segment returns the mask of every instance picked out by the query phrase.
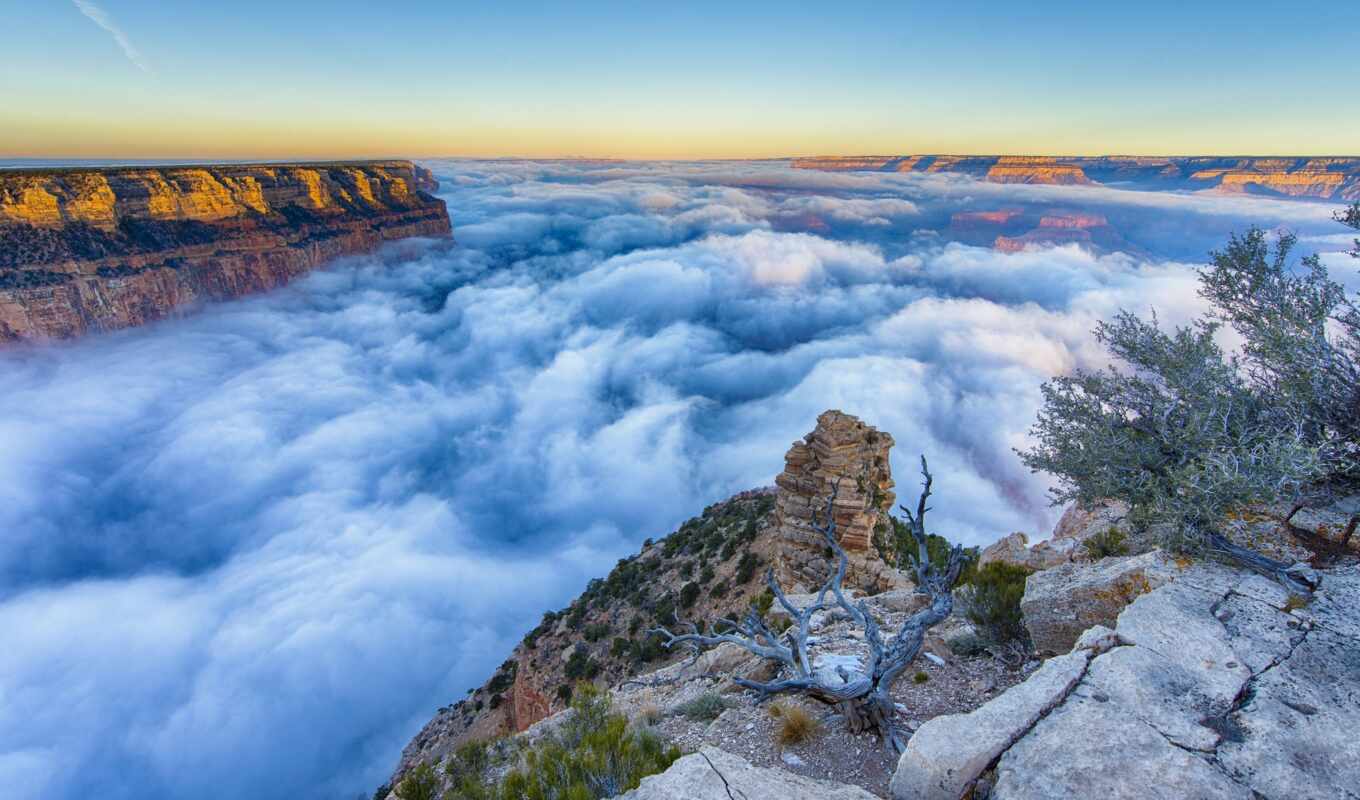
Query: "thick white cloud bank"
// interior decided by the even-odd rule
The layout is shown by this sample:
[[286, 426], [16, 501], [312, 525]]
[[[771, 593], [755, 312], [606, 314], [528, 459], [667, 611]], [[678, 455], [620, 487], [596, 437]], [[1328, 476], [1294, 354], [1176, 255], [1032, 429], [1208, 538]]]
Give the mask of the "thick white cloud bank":
[[[1193, 263], [1246, 224], [1286, 225], [1335, 250], [1342, 248], [1324, 205], [1075, 188], [1002, 187], [937, 176], [800, 173], [776, 164], [602, 165], [435, 162], [460, 243], [401, 242], [374, 258], [352, 259], [269, 295], [215, 306], [184, 319], [67, 344], [0, 353], [0, 785], [11, 798], [351, 798], [383, 781], [401, 746], [435, 710], [480, 683], [545, 609], [559, 607], [619, 559], [719, 498], [771, 481], [787, 448], [829, 407], [856, 414], [897, 437], [894, 466], [903, 495], [914, 491], [916, 455], [926, 453], [937, 475], [936, 531], [974, 545], [1019, 529], [1043, 536], [1053, 521], [1042, 476], [1029, 475], [1011, 451], [1024, 443], [1045, 377], [1102, 359], [1087, 332], [1117, 308], [1156, 309], [1171, 323], [1197, 311]], [[1008, 255], [951, 242], [939, 232], [951, 213], [1007, 205], [1099, 210], [1120, 228], [1138, 256], [1054, 248]]]

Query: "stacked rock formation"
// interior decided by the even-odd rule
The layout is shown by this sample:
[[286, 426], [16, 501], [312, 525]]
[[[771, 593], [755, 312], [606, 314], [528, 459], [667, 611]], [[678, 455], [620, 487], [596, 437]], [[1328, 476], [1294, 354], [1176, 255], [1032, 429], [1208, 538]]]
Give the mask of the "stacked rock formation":
[[177, 308], [202, 300], [228, 299], [276, 287], [337, 257], [370, 251], [385, 241], [412, 236], [448, 237], [452, 228], [444, 203], [428, 193], [439, 187], [430, 172], [407, 161], [349, 163], [108, 168], [0, 171], [0, 340], [71, 337], [91, 331], [130, 327], [171, 314]]
[[778, 575], [785, 590], [812, 590], [825, 581], [830, 567], [829, 552], [822, 535], [812, 526], [826, 523], [827, 502], [835, 488], [837, 494], [831, 513], [835, 520], [838, 539], [850, 559], [846, 585], [874, 592], [907, 584], [907, 578], [885, 562], [874, 545], [875, 532], [890, 538], [891, 523], [887, 515], [895, 500], [888, 454], [895, 440], [853, 416], [832, 409], [819, 416], [816, 428], [787, 452], [785, 469], [776, 479], [777, 494], [774, 521], [779, 549]]

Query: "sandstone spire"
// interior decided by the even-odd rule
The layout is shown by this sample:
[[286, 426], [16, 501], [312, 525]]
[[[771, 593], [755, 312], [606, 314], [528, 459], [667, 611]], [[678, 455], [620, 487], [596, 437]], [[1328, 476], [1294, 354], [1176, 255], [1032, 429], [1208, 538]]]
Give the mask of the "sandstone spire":
[[816, 428], [787, 452], [785, 469], [776, 479], [777, 492], [775, 522], [779, 544], [778, 574], [785, 587], [799, 586], [810, 591], [824, 582], [829, 567], [821, 535], [810, 527], [814, 516], [821, 521], [833, 486], [840, 485], [833, 511], [839, 540], [849, 557], [850, 566], [845, 585], [876, 592], [904, 583], [908, 579], [885, 563], [872, 542], [876, 529], [886, 536], [892, 532], [887, 514], [895, 500], [888, 453], [894, 442], [892, 437], [837, 409], [819, 415]]

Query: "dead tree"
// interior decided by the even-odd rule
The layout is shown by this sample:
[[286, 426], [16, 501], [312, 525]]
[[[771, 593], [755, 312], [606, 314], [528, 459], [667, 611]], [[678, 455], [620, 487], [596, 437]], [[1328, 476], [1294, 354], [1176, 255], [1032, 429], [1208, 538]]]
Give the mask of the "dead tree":
[[[828, 500], [825, 525], [812, 524], [823, 536], [837, 564], [811, 605], [800, 608], [791, 603], [775, 579], [773, 569], [767, 570], [765, 582], [793, 623], [782, 635], [774, 633], [753, 606], [742, 621], [719, 619], [714, 634], [688, 633], [677, 635], [664, 628], [655, 629], [668, 649], [680, 643], [704, 648], [730, 643], [781, 665], [781, 676], [767, 682], [733, 678], [737, 684], [757, 692], [761, 701], [781, 693], [796, 693], [836, 708], [852, 733], [875, 731], [887, 746], [900, 753], [906, 742], [893, 721], [894, 707], [889, 690], [920, 651], [927, 631], [948, 617], [953, 608], [953, 588], [964, 562], [963, 548], [954, 546], [943, 569], [933, 565], [928, 554], [925, 517], [933, 479], [922, 456], [923, 489], [915, 511], [902, 506], [917, 553], [901, 552], [899, 562], [913, 561], [918, 591], [929, 597], [929, 604], [906, 619], [888, 642], [863, 599], [854, 605], [845, 597], [842, 587], [849, 559], [837, 539], [834, 515], [835, 487]], [[862, 628], [869, 651], [867, 665], [862, 669], [815, 669], [808, 642], [811, 619], [816, 612], [837, 607]]]

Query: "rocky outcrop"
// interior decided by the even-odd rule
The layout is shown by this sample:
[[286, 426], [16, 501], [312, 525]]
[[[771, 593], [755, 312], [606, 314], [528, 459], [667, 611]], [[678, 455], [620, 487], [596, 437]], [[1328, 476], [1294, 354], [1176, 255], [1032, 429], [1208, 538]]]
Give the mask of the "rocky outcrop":
[[813, 528], [814, 522], [825, 525], [828, 499], [836, 488], [836, 498], [832, 513], [836, 523], [838, 539], [850, 559], [845, 586], [879, 591], [904, 585], [907, 579], [884, 561], [874, 544], [875, 536], [889, 536], [891, 523], [888, 514], [895, 500], [889, 457], [894, 438], [837, 409], [819, 415], [816, 428], [786, 453], [784, 470], [776, 479], [777, 491], [774, 522], [779, 543], [778, 575], [786, 592], [819, 587], [829, 574], [828, 549], [821, 534]]
[[1067, 547], [1061, 547], [1056, 543], [1048, 541], [1040, 542], [1030, 548], [1027, 535], [1022, 532], [1015, 532], [1001, 539], [981, 551], [978, 562], [979, 568], [995, 562], [1005, 563], [1035, 571], [1048, 569], [1073, 560], [1075, 548], [1070, 540], [1065, 543]]
[[619, 800], [752, 800], [877, 800], [872, 794], [856, 786], [803, 777], [781, 769], [756, 767], [739, 757], [713, 747], [704, 747], [699, 752], [680, 758], [662, 773], [644, 778], [637, 789], [619, 795]]
[[1045, 246], [1075, 245], [1084, 249], [1095, 251], [1111, 250], [1128, 246], [1104, 216], [1071, 212], [1051, 212], [1042, 215], [1036, 226], [1022, 234], [1015, 236], [998, 235], [993, 243], [994, 249], [1003, 252], [1020, 252], [1030, 248]]
[[1177, 565], [1160, 550], [1139, 555], [1108, 558], [1089, 564], [1068, 563], [1028, 576], [1021, 606], [1025, 626], [1038, 653], [1066, 653], [1088, 628], [1098, 625], [1113, 626], [1120, 613], [1138, 597], [1164, 584], [1173, 577], [1178, 569]]
[[1038, 673], [969, 714], [931, 720], [914, 734], [893, 781], [893, 798], [988, 796], [994, 800], [1037, 800], [1056, 797], [1147, 798], [1359, 798], [1360, 746], [1353, 734], [1360, 722], [1360, 627], [1352, 611], [1360, 602], [1360, 566], [1324, 570], [1320, 587], [1308, 603], [1289, 596], [1279, 585], [1255, 574], [1207, 563], [1180, 569], [1167, 583], [1137, 598], [1119, 616], [1114, 631], [1099, 626], [1084, 633], [1072, 653], [1049, 660]]
[[1121, 645], [1093, 660], [1086, 676], [1065, 702], [1039, 723], [998, 761], [994, 797], [1000, 800], [1025, 800], [1078, 794], [1108, 798], [1360, 798], [1360, 744], [1352, 733], [1360, 723], [1360, 630], [1352, 612], [1360, 600], [1360, 572], [1355, 567], [1329, 571], [1312, 603], [1298, 607], [1278, 585], [1258, 576], [1206, 565], [1187, 571], [1181, 578], [1139, 599], [1120, 616], [1117, 632]]
[[1165, 157], [966, 156], [914, 155], [910, 156], [868, 156], [799, 158], [792, 161], [794, 167], [836, 171], [856, 171], [960, 173], [990, 182], [1060, 185], [1117, 184], [1122, 188], [1158, 190], [1195, 190], [1341, 201], [1360, 200], [1360, 158]]
[[1022, 532], [1012, 533], [982, 550], [979, 559], [979, 567], [994, 562], [1007, 563], [1035, 571], [1048, 569], [1069, 562], [1083, 562], [1091, 560], [1085, 542], [1095, 536], [1116, 531], [1131, 552], [1145, 552], [1153, 548], [1146, 534], [1134, 534], [1128, 520], [1128, 507], [1118, 501], [1106, 501], [1087, 508], [1075, 503], [1066, 508], [1055, 527], [1049, 539], [1030, 545], [1028, 536]]
[[447, 237], [452, 229], [444, 203], [429, 194], [439, 186], [430, 172], [407, 161], [349, 163], [108, 168], [0, 171], [0, 341], [64, 337], [133, 326], [167, 316], [197, 301], [226, 299], [274, 288], [337, 257], [371, 251], [384, 241], [413, 236]]

